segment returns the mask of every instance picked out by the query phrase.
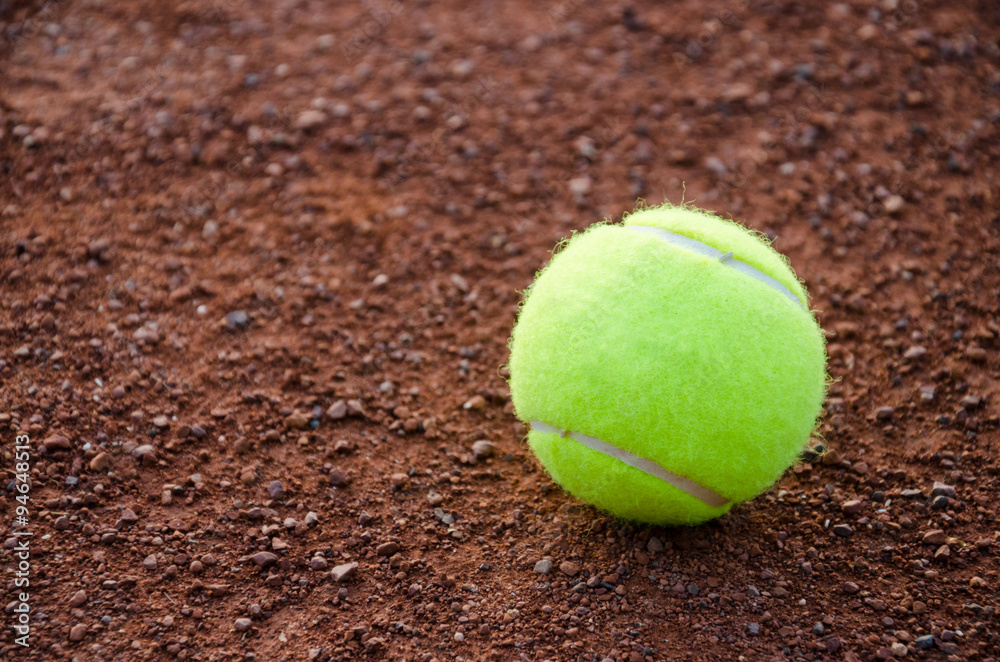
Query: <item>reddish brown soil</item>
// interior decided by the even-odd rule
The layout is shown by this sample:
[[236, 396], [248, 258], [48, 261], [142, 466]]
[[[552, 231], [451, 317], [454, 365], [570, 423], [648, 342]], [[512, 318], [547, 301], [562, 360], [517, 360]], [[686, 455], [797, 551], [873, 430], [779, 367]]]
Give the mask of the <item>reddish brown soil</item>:
[[[0, 3], [0, 433], [5, 490], [0, 497], [1, 560], [8, 583], [0, 659], [491, 660], [995, 659], [998, 655], [1000, 340], [1000, 181], [1000, 16], [993, 0], [856, 1], [846, 4], [704, 0], [672, 3], [384, 3], [82, 0]], [[829, 340], [832, 385], [820, 431], [830, 452], [794, 468], [774, 489], [716, 522], [690, 529], [651, 529], [622, 523], [578, 503], [550, 483], [525, 446], [500, 369], [520, 295], [557, 241], [571, 231], [631, 209], [639, 196], [650, 202], [686, 200], [739, 218], [772, 236], [807, 283]], [[14, 434], [31, 436], [31, 649], [14, 644]], [[358, 570], [339, 584], [329, 571], [354, 561]], [[487, 439], [494, 456], [477, 460], [471, 445]], [[549, 575], [534, 570], [546, 556], [555, 564]]]

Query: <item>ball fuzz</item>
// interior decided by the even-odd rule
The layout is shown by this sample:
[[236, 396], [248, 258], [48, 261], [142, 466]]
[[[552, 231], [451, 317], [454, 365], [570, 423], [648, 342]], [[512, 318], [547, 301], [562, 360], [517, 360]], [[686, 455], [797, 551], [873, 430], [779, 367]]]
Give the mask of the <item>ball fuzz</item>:
[[516, 414], [530, 426], [529, 444], [552, 478], [575, 496], [622, 518], [657, 524], [694, 524], [712, 519], [769, 488], [794, 461], [813, 432], [826, 387], [824, 336], [808, 306], [807, 293], [787, 263], [764, 239], [737, 224], [702, 211], [684, 207], [665, 206], [634, 211], [621, 225], [598, 224], [572, 238], [529, 287], [510, 341], [510, 386]]

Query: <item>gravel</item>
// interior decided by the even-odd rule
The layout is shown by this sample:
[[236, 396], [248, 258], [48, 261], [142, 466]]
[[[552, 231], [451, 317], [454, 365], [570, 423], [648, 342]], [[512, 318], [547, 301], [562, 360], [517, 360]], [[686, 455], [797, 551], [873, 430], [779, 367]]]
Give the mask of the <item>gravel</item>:
[[480, 461], [490, 458], [495, 454], [495, 447], [493, 443], [485, 440], [481, 440], [474, 443], [472, 447], [472, 451], [476, 459]]
[[246, 330], [250, 324], [250, 318], [246, 311], [240, 310], [236, 310], [226, 314], [225, 319], [226, 325], [237, 330]]
[[[476, 9], [429, 3], [376, 3], [367, 9], [293, 2], [276, 12], [247, 3], [164, 5], [30, 2], [0, 13], [8, 48], [3, 55], [0, 302], [2, 438], [31, 437], [31, 547], [43, 556], [31, 579], [33, 645], [45, 659], [135, 658], [275, 660], [311, 651], [311, 659], [532, 659], [563, 660], [987, 658], [996, 654], [998, 360], [996, 202], [998, 23], [976, 3], [858, 6], [833, 3], [765, 14], [741, 3], [495, 4], [484, 23]], [[525, 289], [562, 239], [605, 217], [615, 223], [636, 199], [696, 202], [770, 237], [803, 279], [828, 343], [830, 384], [806, 458], [766, 491], [705, 526], [668, 528], [620, 522], [565, 493], [536, 461], [510, 394], [507, 340]], [[0, 540], [10, 556], [19, 541], [9, 530]], [[12, 505], [16, 482], [9, 473], [2, 484]]]
[[549, 559], [542, 559], [537, 562], [534, 566], [534, 572], [544, 575], [548, 575], [552, 570], [554, 566], [553, 561]]
[[854, 534], [854, 530], [850, 525], [846, 524], [838, 524], [833, 527], [833, 533], [837, 536], [844, 538], [851, 538]]
[[265, 568], [272, 565], [277, 562], [278, 556], [271, 552], [257, 552], [250, 557], [253, 563], [261, 568]]
[[332, 581], [337, 583], [344, 582], [352, 578], [357, 572], [359, 565], [356, 561], [351, 563], [343, 564], [336, 566], [330, 571], [330, 577]]

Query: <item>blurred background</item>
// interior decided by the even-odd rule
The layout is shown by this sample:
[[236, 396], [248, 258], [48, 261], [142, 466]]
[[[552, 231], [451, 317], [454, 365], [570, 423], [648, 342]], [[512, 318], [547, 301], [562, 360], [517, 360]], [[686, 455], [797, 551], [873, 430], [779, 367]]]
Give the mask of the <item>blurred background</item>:
[[[0, 431], [28, 433], [39, 446], [33, 466], [37, 590], [33, 649], [18, 648], [9, 629], [0, 634], [4, 659], [161, 659], [523, 659], [528, 660], [803, 659], [993, 659], [996, 654], [998, 342], [1000, 11], [993, 0], [562, 2], [416, 2], [7, 0], [0, 11]], [[509, 332], [523, 291], [561, 237], [603, 219], [617, 220], [640, 200], [696, 203], [767, 233], [805, 281], [829, 339], [831, 387], [820, 432], [827, 453], [794, 469], [773, 491], [702, 528], [665, 530], [635, 528], [580, 505], [552, 485], [524, 445], [503, 378]]]

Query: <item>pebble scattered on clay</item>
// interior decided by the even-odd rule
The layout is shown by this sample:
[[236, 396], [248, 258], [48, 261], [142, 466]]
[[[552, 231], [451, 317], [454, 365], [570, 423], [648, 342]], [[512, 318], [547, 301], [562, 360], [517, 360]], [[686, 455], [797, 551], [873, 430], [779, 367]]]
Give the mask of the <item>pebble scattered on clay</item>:
[[[0, 106], [0, 339], [1, 439], [31, 439], [32, 650], [21, 651], [10, 628], [0, 631], [0, 659], [245, 660], [546, 660], [660, 662], [667, 660], [989, 660], [998, 658], [998, 455], [1000, 344], [997, 205], [999, 25], [992, 3], [735, 3], [498, 3], [485, 12], [451, 3], [296, 4], [212, 3], [49, 3], [1, 3], [3, 102]], [[771, 237], [803, 279], [827, 336], [831, 383], [814, 439], [774, 488], [703, 527], [667, 529], [623, 523], [581, 504], [556, 486], [533, 458], [510, 397], [507, 342], [523, 292], [563, 237], [629, 209], [637, 201], [695, 201]], [[19, 537], [5, 518], [0, 564], [12, 568]], [[13, 464], [6, 464], [0, 511], [14, 513]]]

